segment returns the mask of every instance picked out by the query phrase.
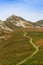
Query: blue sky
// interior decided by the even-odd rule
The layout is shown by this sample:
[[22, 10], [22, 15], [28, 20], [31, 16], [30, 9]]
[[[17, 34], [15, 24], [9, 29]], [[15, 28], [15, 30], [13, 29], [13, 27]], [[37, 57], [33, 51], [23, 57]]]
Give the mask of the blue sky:
[[39, 20], [43, 19], [43, 0], [0, 0], [0, 19], [4, 20], [11, 15], [14, 15], [12, 14], [19, 16], [21, 16], [26, 19], [34, 22], [38, 20]]

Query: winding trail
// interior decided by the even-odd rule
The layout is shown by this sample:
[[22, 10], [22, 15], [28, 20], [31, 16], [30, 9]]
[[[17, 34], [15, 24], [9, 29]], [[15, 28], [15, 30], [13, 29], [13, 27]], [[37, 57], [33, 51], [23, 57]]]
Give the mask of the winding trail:
[[32, 46], [36, 49], [31, 55], [23, 60], [17, 64], [15, 65], [20, 65], [24, 63], [29, 59], [33, 57], [39, 50], [39, 48], [38, 47], [40, 46], [37, 46], [31, 41], [34, 40], [30, 37], [25, 35], [27, 35], [28, 34], [24, 31], [23, 30], [24, 34], [24, 37], [26, 37], [30, 39], [30, 41], [29, 41]]

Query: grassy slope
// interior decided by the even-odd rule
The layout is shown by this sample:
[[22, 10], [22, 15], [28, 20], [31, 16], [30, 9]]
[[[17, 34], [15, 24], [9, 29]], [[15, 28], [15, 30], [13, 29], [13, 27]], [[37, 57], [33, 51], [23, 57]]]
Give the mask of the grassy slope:
[[[29, 39], [24, 37], [23, 35], [24, 35], [23, 31], [20, 29], [15, 29], [15, 31], [14, 32], [7, 35], [6, 39], [0, 39], [0, 65], [16, 65], [18, 62], [23, 61], [21, 60], [27, 57], [31, 55], [30, 54], [34, 51], [34, 49], [30, 43], [29, 44]], [[2, 36], [3, 36], [3, 35], [2, 34]], [[5, 34], [5, 36], [6, 36], [6, 35]]]
[[[39, 52], [32, 58], [25, 63], [21, 65], [43, 65], [43, 45], [40, 45], [39, 50]], [[33, 39], [33, 41], [37, 46], [37, 42], [36, 44], [35, 42], [41, 39], [43, 39], [43, 32], [38, 32], [30, 31], [32, 32], [27, 32], [29, 36], [31, 36]]]
[[[29, 39], [28, 38], [24, 38], [23, 34], [24, 34], [22, 29], [15, 29], [13, 33], [8, 34], [5, 41], [5, 39], [0, 39], [0, 65], [15, 65], [19, 62], [23, 60], [21, 59], [24, 59], [29, 56], [30, 56], [31, 53], [33, 53], [34, 49], [30, 43], [29, 44]], [[43, 65], [43, 46], [42, 44], [39, 48], [39, 52], [32, 58], [28, 60], [28, 61], [21, 65], [41, 65], [42, 64]], [[33, 38], [33, 42], [37, 45], [35, 42], [41, 39], [43, 39], [43, 32], [27, 31], [29, 32], [27, 32], [28, 34], [27, 35], [32, 37]], [[1, 35], [3, 36], [3, 33], [6, 37], [6, 33], [5, 35], [2, 31], [2, 34], [0, 34]], [[41, 48], [41, 46], [42, 46], [42, 47]]]

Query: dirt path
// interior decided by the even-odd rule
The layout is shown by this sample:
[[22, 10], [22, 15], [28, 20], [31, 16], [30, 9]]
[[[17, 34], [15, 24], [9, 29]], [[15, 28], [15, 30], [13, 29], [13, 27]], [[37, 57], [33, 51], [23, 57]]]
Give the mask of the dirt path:
[[16, 65], [20, 65], [24, 63], [29, 59], [33, 57], [39, 50], [39, 48], [38, 47], [40, 46], [37, 46], [31, 41], [34, 40], [30, 37], [25, 35], [27, 35], [27, 34], [24, 30], [24, 37], [26, 37], [30, 39], [30, 41], [29, 41], [32, 46], [36, 49], [31, 55], [23, 60]]

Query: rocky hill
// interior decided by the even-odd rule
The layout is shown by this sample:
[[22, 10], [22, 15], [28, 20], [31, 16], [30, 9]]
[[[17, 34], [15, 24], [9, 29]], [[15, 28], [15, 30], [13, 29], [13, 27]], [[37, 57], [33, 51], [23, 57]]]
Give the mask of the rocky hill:
[[30, 21], [28, 21], [23, 18], [18, 16], [13, 15], [9, 17], [4, 21], [1, 21], [0, 19], [0, 31], [4, 30], [5, 31], [9, 32], [10, 30], [11, 32], [16, 28], [21, 28], [25, 29], [26, 27], [26, 29], [31, 28], [29, 29], [34, 28], [39, 28], [43, 27], [43, 20], [40, 20], [35, 23], [33, 23]]

